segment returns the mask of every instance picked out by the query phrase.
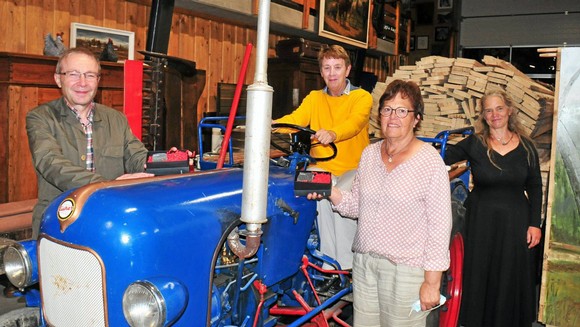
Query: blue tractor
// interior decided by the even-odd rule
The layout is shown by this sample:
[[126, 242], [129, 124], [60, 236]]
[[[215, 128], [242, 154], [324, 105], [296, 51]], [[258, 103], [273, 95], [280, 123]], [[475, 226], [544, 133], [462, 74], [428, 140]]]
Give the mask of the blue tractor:
[[[324, 271], [321, 267], [325, 260], [337, 266], [336, 262], [319, 253], [315, 202], [294, 195], [294, 180], [297, 169], [305, 169], [307, 163], [313, 160], [307, 153], [308, 145], [290, 142], [295, 152], [271, 162], [267, 185], [267, 218], [258, 235], [248, 230], [248, 224], [242, 221], [243, 172], [242, 168], [210, 169], [192, 174], [161, 176], [143, 180], [115, 181], [93, 184], [63, 193], [46, 211], [38, 239], [12, 244], [5, 249], [2, 263], [10, 280], [27, 300], [31, 326], [265, 326], [291, 325], [328, 326], [328, 320], [343, 321], [338, 314], [346, 304], [351, 288], [345, 270]], [[455, 326], [460, 300], [460, 276], [462, 257], [462, 242], [458, 233], [451, 242], [452, 265], [445, 277], [443, 293], [449, 298], [432, 325]], [[318, 294], [315, 287], [334, 273], [342, 277], [342, 290], [335, 294]], [[465, 182], [453, 177], [451, 185], [457, 212], [466, 193]], [[445, 132], [435, 138], [424, 140], [440, 147], [443, 154], [449, 133]]]
[[[290, 149], [286, 156], [273, 161], [269, 158], [272, 88], [268, 86], [265, 65], [267, 57], [269, 0], [261, 0], [258, 24], [258, 48], [255, 83], [248, 87], [248, 113], [245, 136], [243, 167], [203, 170], [191, 174], [159, 176], [148, 179], [102, 182], [67, 191], [57, 197], [45, 211], [38, 239], [19, 242], [0, 240], [0, 274], [5, 274], [18, 291], [13, 294], [24, 296], [28, 307], [0, 317], [0, 326], [55, 326], [59, 327], [100, 326], [208, 326], [215, 327], [238, 326], [329, 326], [329, 319], [343, 326], [347, 325], [340, 315], [352, 290], [347, 274], [334, 262], [335, 270], [322, 270], [322, 263], [335, 261], [319, 253], [315, 202], [294, 195], [295, 172], [307, 168], [310, 162], [326, 158], [311, 158], [305, 145], [298, 138], [289, 140]], [[462, 241], [459, 233], [451, 242], [452, 265], [447, 274], [442, 292], [448, 299], [434, 325], [452, 326], [456, 324], [461, 292]], [[315, 287], [334, 274], [341, 276], [342, 289], [334, 294], [320, 294]], [[463, 188], [452, 187], [457, 196], [464, 193], [466, 184], [452, 177], [454, 185], [463, 183]], [[444, 148], [447, 138], [443, 136], [429, 141]]]

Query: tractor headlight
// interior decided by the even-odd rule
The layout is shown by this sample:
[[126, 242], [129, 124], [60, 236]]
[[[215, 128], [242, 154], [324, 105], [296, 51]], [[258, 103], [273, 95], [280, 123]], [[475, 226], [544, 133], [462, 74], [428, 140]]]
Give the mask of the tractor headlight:
[[36, 241], [26, 241], [19, 243], [15, 243], [6, 248], [3, 255], [3, 261], [4, 269], [9, 280], [13, 285], [19, 288], [23, 288], [35, 284], [38, 280], [38, 276], [36, 266]]
[[181, 283], [165, 278], [154, 278], [146, 281], [138, 281], [131, 284], [127, 288], [123, 296], [123, 310], [125, 318], [131, 327], [140, 327], [149, 326], [154, 327], [167, 325], [175, 321], [183, 312], [187, 304], [188, 294], [185, 288]]

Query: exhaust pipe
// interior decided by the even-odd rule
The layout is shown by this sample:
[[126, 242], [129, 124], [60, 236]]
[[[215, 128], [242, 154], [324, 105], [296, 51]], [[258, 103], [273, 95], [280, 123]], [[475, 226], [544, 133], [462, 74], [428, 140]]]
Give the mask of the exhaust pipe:
[[245, 232], [246, 244], [241, 244], [237, 230], [233, 231], [228, 237], [228, 244], [233, 252], [240, 258], [247, 258], [252, 256], [257, 252], [262, 234], [261, 225], [267, 222], [266, 214], [269, 170], [269, 148], [271, 136], [271, 124], [273, 89], [267, 82], [267, 57], [270, 15], [270, 0], [260, 0], [259, 7], [257, 31], [256, 64], [256, 70], [253, 84], [247, 87], [247, 119], [245, 133], [242, 202], [241, 221], [245, 223], [247, 228]]

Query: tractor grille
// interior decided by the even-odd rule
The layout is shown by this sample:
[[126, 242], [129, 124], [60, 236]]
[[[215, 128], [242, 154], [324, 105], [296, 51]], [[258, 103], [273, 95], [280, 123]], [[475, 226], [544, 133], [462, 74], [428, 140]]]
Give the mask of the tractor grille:
[[100, 259], [92, 250], [84, 248], [61, 244], [46, 238], [41, 238], [38, 249], [41, 290], [44, 314], [48, 325], [61, 327], [98, 326], [107, 326], [104, 277], [104, 268]]

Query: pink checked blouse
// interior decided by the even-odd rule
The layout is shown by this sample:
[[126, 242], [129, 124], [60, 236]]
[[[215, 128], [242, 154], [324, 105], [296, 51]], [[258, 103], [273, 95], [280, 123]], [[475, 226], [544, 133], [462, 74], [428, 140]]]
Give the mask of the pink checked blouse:
[[358, 226], [352, 250], [358, 253], [373, 253], [387, 258], [395, 263], [418, 267], [428, 271], [445, 271], [449, 265], [449, 244], [452, 222], [448, 173], [441, 157], [435, 148], [425, 143], [417, 153], [390, 172], [388, 172], [381, 158], [381, 145], [383, 140], [370, 145], [364, 150], [351, 192], [342, 191], [343, 200], [334, 208], [343, 215], [350, 217], [358, 217]]

